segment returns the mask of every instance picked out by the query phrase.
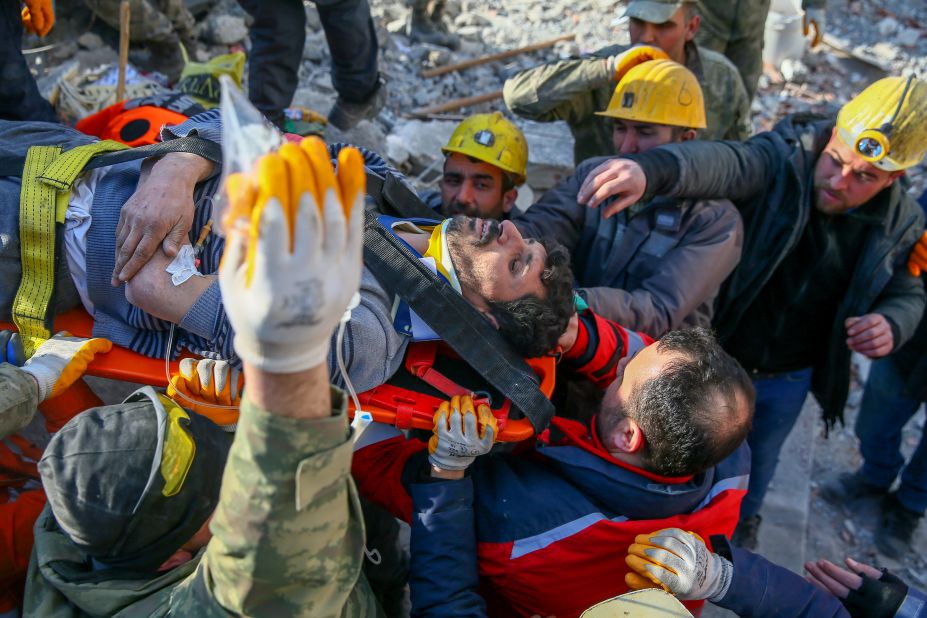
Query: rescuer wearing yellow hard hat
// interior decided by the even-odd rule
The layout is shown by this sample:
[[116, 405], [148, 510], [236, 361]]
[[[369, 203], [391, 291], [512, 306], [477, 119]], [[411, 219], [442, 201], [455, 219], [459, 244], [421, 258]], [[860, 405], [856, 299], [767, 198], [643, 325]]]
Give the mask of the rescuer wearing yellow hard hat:
[[517, 187], [525, 182], [528, 157], [528, 147], [524, 135], [516, 125], [499, 112], [472, 115], [463, 120], [455, 129], [447, 144], [442, 149], [445, 159], [440, 191], [425, 192], [421, 197], [431, 207], [446, 217], [462, 214], [474, 217], [506, 219], [514, 206], [517, 195]]
[[[612, 122], [609, 117], [594, 114], [606, 105], [619, 79], [616, 64], [628, 53], [636, 53], [635, 48], [621, 44], [609, 46], [582, 57], [559, 60], [521, 71], [505, 81], [503, 92], [505, 103], [512, 112], [522, 117], [541, 122], [566, 121], [574, 137], [574, 160], [577, 165], [590, 157], [615, 154], [611, 144]], [[701, 23], [700, 4], [697, 0], [630, 0], [625, 11], [631, 45], [653, 46], [666, 54], [669, 59], [684, 65], [693, 72], [701, 85], [706, 101], [706, 139], [747, 139], [753, 132], [749, 98], [737, 68], [724, 55], [696, 44], [695, 39]], [[607, 22], [614, 16], [604, 16]]]
[[[757, 391], [756, 412], [749, 441], [752, 453], [750, 483], [736, 540], [748, 548], [755, 546], [760, 520], [759, 511], [783, 444], [797, 418], [809, 390], [815, 394], [829, 425], [841, 419], [848, 392], [851, 350], [872, 358], [887, 356], [913, 335], [925, 307], [924, 282], [907, 270], [905, 263], [923, 228], [924, 214], [897, 179], [921, 160], [927, 150], [927, 83], [912, 76], [880, 79], [842, 107], [836, 118], [822, 119], [799, 113], [785, 118], [776, 127], [745, 142], [693, 142], [660, 148], [625, 159], [610, 160], [589, 175], [577, 199], [611, 217], [646, 196], [728, 197], [740, 208], [746, 233], [741, 263], [725, 284], [713, 323], [726, 348], [753, 374]], [[899, 504], [886, 501], [886, 518], [893, 518]]]
[[[525, 212], [513, 215], [513, 222], [523, 231], [539, 237], [556, 237], [570, 249], [579, 294], [595, 312], [625, 326], [658, 337], [671, 330], [686, 326], [709, 326], [712, 313], [712, 303], [721, 283], [738, 263], [742, 232], [737, 211], [727, 200], [643, 200], [617, 218], [607, 220], [597, 211], [577, 202], [577, 192], [589, 173], [607, 159], [601, 156], [582, 162], [574, 174], [547, 192]], [[626, 155], [641, 153], [661, 145], [692, 140], [707, 125], [703, 93], [695, 74], [682, 65], [672, 61], [658, 48], [641, 47], [632, 55], [626, 54], [615, 70], [621, 75], [607, 108], [597, 113], [613, 121], [613, 151]]]

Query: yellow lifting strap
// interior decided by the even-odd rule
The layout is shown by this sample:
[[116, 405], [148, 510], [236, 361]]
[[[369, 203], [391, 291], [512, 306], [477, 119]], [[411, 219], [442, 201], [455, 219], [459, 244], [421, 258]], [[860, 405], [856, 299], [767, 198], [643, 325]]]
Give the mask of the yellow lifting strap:
[[13, 303], [13, 320], [21, 335], [26, 357], [31, 357], [37, 347], [51, 336], [49, 306], [54, 289], [55, 275], [55, 224], [64, 222], [72, 185], [92, 157], [98, 154], [126, 149], [126, 145], [110, 140], [105, 140], [74, 148], [62, 154], [60, 146], [34, 146], [28, 149], [22, 176], [19, 230], [21, 250], [22, 278]]

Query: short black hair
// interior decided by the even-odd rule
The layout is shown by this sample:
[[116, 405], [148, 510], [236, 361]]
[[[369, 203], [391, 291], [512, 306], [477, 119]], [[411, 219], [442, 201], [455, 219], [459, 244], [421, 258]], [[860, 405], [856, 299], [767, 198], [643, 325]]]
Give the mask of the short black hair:
[[553, 239], [537, 239], [545, 249], [547, 256], [541, 280], [546, 290], [545, 299], [532, 294], [512, 301], [489, 301], [490, 312], [499, 325], [500, 334], [508, 341], [519, 354], [525, 357], [540, 357], [553, 351], [559, 339], [566, 330], [574, 310], [573, 289], [573, 277], [569, 262], [569, 253], [563, 245]]
[[[656, 343], [660, 352], [675, 352], [682, 357], [670, 361], [659, 375], [639, 385], [632, 394], [623, 411], [602, 409], [599, 435], [607, 435], [620, 418], [622, 412], [640, 426], [645, 439], [645, 445], [641, 452], [645, 468], [660, 475], [669, 476], [695, 475], [719, 463], [735, 451], [746, 438], [751, 426], [755, 397], [754, 387], [748, 375], [736, 360], [724, 351], [712, 332], [704, 327], [670, 332]], [[743, 405], [749, 409], [744, 419]]]

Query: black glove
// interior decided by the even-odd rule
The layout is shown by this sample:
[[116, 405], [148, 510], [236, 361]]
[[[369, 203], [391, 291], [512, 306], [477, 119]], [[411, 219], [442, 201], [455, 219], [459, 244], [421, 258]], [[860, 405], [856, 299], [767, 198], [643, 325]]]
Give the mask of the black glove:
[[881, 576], [877, 581], [862, 574], [863, 583], [859, 588], [851, 591], [842, 602], [853, 618], [893, 618], [907, 595], [908, 587], [902, 580], [883, 567]]

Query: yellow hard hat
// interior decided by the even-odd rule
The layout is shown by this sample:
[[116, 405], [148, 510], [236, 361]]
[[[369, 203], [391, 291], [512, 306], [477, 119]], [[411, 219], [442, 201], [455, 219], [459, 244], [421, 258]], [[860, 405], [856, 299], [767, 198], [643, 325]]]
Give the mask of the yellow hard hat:
[[836, 125], [838, 137], [867, 161], [882, 170], [892, 172], [906, 169], [919, 163], [927, 150], [927, 83], [912, 75], [908, 78], [891, 77], [878, 80], [841, 108]]
[[518, 127], [499, 112], [483, 114], [476, 114], [465, 119], [456, 127], [446, 146], [441, 149], [445, 154], [456, 153], [465, 155], [495, 166], [515, 176], [515, 185], [525, 182], [528, 157], [528, 147], [525, 137]]
[[701, 129], [707, 128], [703, 92], [694, 74], [684, 66], [670, 60], [652, 60], [634, 66], [626, 72], [617, 85], [606, 110], [595, 114], [631, 121]]

